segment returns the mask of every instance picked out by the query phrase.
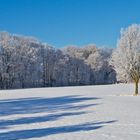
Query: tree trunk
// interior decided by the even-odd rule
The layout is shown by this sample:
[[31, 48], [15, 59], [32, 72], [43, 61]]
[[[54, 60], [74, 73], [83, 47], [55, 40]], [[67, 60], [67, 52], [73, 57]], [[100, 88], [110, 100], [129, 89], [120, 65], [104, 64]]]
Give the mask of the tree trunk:
[[134, 95], [137, 96], [138, 94], [138, 86], [139, 80], [135, 81], [135, 91]]

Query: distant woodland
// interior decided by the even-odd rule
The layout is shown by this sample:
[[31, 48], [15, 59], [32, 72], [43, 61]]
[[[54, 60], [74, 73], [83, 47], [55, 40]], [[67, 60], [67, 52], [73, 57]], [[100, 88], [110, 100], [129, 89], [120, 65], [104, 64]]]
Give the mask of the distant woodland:
[[110, 84], [116, 82], [116, 72], [109, 63], [109, 60], [112, 54], [112, 49], [106, 48], [100, 48], [95, 45], [88, 45], [82, 48], [74, 46], [68, 46], [62, 49], [56, 49], [52, 46], [45, 43], [43, 43], [36, 39], [31, 37], [27, 37], [18, 35], [14, 35], [7, 32], [0, 32], [0, 88], [3, 89], [19, 88], [40, 87], [66, 86], [88, 85], [103, 84]]

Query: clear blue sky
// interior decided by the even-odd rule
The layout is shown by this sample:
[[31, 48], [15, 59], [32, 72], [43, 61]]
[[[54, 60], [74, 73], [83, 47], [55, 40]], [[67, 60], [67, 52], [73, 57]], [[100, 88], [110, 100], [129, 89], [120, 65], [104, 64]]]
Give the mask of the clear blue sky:
[[140, 0], [0, 0], [0, 31], [7, 31], [13, 33], [25, 35], [34, 36], [38, 38], [42, 41], [53, 45], [56, 47], [63, 47], [66, 45], [73, 44], [77, 45], [82, 46], [93, 43], [102, 46], [106, 46], [115, 47], [118, 37], [119, 39], [119, 34], [121, 27], [126, 27], [134, 23], [140, 23]]

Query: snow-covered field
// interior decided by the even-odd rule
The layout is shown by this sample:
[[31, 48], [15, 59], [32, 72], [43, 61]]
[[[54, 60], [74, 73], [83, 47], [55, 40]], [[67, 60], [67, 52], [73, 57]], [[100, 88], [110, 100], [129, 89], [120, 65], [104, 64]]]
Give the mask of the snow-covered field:
[[49, 88], [26, 89], [24, 90], [10, 90], [0, 91], [0, 140], [23, 140], [27, 139], [38, 140], [140, 140], [140, 96], [130, 96], [133, 92], [133, 85], [117, 84], [119, 85], [88, 86], [78, 87]]

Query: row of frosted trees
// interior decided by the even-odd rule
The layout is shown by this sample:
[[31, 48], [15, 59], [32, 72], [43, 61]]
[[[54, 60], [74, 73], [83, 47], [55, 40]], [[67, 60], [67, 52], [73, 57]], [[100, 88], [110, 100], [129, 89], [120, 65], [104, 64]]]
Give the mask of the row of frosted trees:
[[53, 47], [46, 44], [42, 43], [36, 39], [30, 37], [26, 37], [17, 35], [12, 35], [6, 32], [1, 32], [0, 35], [0, 89], [18, 88], [39, 87], [62, 86], [88, 85], [95, 84], [107, 84], [116, 82], [116, 73], [109, 64], [109, 60], [111, 53], [112, 55], [112, 50], [108, 49], [100, 49], [93, 45], [88, 45], [83, 48], [78, 48], [74, 46], [69, 46], [62, 49], [54, 49]]

